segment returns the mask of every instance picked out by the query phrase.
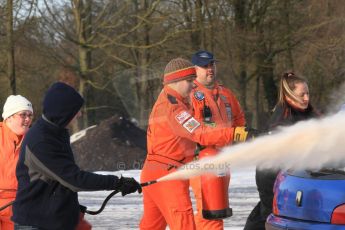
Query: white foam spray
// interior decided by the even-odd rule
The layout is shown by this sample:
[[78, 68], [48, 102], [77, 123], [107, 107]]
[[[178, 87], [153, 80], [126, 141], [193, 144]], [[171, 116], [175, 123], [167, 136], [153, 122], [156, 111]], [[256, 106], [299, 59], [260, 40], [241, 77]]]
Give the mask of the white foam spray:
[[340, 86], [336, 88], [338, 89], [334, 89], [329, 96], [328, 101], [332, 102], [332, 104], [328, 105], [327, 111], [331, 112], [335, 113], [333, 112], [339, 111], [339, 107], [345, 103], [345, 93], [344, 95], [345, 89], [345, 82], [343, 82], [343, 83], [339, 85]]
[[260, 137], [250, 142], [243, 143], [236, 145], [223, 148], [218, 156], [203, 159], [198, 161], [187, 164], [175, 172], [161, 178], [156, 181], [161, 181], [179, 179], [187, 179], [208, 172], [213, 172], [226, 169], [230, 166], [231, 170], [236, 170], [247, 167], [256, 166], [263, 168], [298, 169], [311, 169], [315, 170], [324, 167], [345, 167], [345, 112], [338, 112], [340, 113], [320, 119], [315, 119], [301, 122], [289, 127], [282, 128], [273, 134]]

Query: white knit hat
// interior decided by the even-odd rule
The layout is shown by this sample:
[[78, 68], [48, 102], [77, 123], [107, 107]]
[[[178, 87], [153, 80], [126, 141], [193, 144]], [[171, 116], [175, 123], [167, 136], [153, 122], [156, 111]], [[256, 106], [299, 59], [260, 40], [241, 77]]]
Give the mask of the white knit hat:
[[4, 104], [2, 116], [4, 120], [14, 114], [20, 111], [27, 110], [32, 112], [33, 114], [33, 110], [31, 102], [29, 101], [24, 97], [20, 95], [10, 95], [6, 100], [5, 104]]

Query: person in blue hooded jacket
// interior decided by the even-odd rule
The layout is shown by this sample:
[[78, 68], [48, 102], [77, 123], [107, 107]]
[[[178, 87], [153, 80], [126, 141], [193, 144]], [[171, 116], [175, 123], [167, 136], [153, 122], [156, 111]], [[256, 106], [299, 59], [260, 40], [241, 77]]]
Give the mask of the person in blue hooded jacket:
[[83, 171], [76, 165], [70, 143], [70, 136], [67, 128], [75, 119], [81, 115], [80, 110], [84, 101], [78, 92], [70, 86], [61, 82], [56, 82], [47, 91], [43, 101], [43, 113], [24, 138], [16, 170], [16, 174], [18, 181], [18, 188], [16, 198], [13, 205], [13, 214], [12, 219], [15, 223], [15, 229], [46, 229], [53, 230], [57, 229], [72, 230], [76, 229], [78, 222], [80, 211], [80, 206], [78, 200], [78, 191], [115, 190], [121, 191], [123, 196], [137, 191], [141, 193], [141, 188], [138, 182], [132, 178], [120, 177], [109, 175], [99, 175], [94, 173]]

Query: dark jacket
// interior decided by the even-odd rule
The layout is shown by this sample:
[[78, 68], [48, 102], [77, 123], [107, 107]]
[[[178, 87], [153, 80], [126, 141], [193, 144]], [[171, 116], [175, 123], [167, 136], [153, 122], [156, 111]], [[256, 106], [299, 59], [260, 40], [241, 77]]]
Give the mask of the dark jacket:
[[[265, 222], [267, 218], [272, 212], [273, 197], [274, 197], [273, 189], [276, 178], [280, 170], [276, 169], [256, 169], [256, 182], [260, 200], [256, 206], [252, 211], [249, 216], [246, 223], [244, 230], [265, 230]], [[294, 108], [288, 105], [277, 105], [268, 123], [268, 129], [274, 132], [275, 129], [280, 126], [287, 126], [292, 125], [300, 121], [309, 119], [319, 117], [319, 115], [310, 105], [306, 110], [302, 111]]]
[[13, 213], [12, 220], [17, 223], [24, 225], [34, 226], [43, 229], [62, 229], [71, 230], [76, 228], [80, 211], [77, 192], [82, 191], [109, 190], [117, 189], [119, 180], [118, 177], [109, 175], [100, 175], [80, 170], [75, 162], [69, 140], [70, 136], [66, 126], [78, 112], [83, 104], [83, 100], [79, 94], [71, 87], [62, 83], [56, 83], [48, 90], [43, 103], [43, 115], [32, 127], [24, 138], [16, 171], [16, 175], [18, 180], [18, 189], [16, 199], [13, 205]]
[[288, 105], [277, 105], [269, 121], [268, 126], [269, 130], [274, 131], [275, 128], [279, 126], [289, 126], [301, 121], [313, 118], [319, 117], [319, 115], [317, 111], [316, 112], [310, 104], [308, 108], [302, 111], [294, 108]]

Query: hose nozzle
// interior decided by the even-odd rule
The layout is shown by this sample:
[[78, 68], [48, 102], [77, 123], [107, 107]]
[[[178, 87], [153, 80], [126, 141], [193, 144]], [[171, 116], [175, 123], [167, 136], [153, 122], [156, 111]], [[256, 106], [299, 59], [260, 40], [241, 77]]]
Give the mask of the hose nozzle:
[[140, 184], [142, 188], [143, 187], [148, 186], [149, 185], [157, 183], [157, 180], [154, 180], [150, 181], [143, 183]]

